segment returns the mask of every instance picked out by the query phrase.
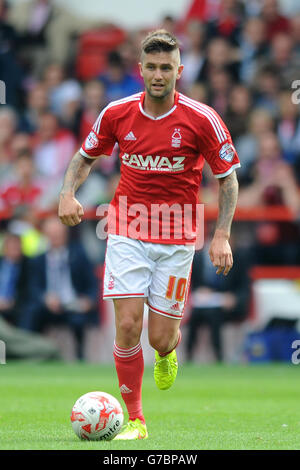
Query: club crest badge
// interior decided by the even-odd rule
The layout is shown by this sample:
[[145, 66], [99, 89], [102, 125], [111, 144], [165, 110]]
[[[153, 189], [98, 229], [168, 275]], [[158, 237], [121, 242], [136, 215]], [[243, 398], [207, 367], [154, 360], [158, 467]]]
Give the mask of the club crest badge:
[[109, 275], [108, 289], [111, 290], [114, 288], [115, 280], [114, 282], [114, 277], [111, 272]]
[[173, 133], [172, 136], [172, 141], [171, 143], [172, 147], [177, 148], [179, 148], [181, 145], [182, 136], [181, 135], [180, 130], [179, 128], [175, 128]]

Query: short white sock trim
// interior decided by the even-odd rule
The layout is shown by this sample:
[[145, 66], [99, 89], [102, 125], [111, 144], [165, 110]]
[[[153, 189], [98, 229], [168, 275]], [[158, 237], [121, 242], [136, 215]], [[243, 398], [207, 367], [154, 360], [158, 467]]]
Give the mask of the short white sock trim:
[[114, 341], [114, 354], [119, 357], [122, 358], [132, 357], [133, 356], [139, 352], [142, 348], [140, 341], [135, 347], [124, 349], [126, 348], [120, 348]]

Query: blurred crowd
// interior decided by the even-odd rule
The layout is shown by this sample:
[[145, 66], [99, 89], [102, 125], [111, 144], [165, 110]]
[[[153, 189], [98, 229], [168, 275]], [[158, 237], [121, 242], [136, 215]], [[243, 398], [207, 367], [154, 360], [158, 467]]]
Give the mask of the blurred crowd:
[[[6, 105], [0, 105], [0, 214], [0, 228], [3, 240], [2, 259], [7, 248], [6, 238], [11, 235], [20, 240], [22, 256], [34, 259], [51, 252], [54, 243], [51, 230], [37, 214], [56, 210], [59, 192], [68, 162], [80, 146], [103, 107], [109, 102], [142, 90], [143, 84], [137, 68], [141, 40], [148, 30], [125, 31], [117, 26], [79, 17], [50, 0], [28, 0], [11, 4], [4, 0], [0, 0], [0, 79], [6, 84]], [[221, 116], [229, 128], [243, 166], [238, 171], [240, 186], [239, 207], [287, 206], [293, 221], [242, 223], [233, 228], [236, 248], [251, 251], [250, 259], [257, 264], [299, 264], [300, 164], [300, 6], [298, 0], [292, 0], [292, 17], [284, 16], [278, 0], [195, 0], [188, 3], [184, 17], [178, 18], [166, 15], [159, 24], [149, 25], [149, 30], [162, 27], [177, 35], [181, 43], [182, 62], [185, 67], [182, 78], [178, 83], [178, 90], [192, 98], [212, 106]], [[78, 192], [78, 198], [86, 209], [110, 201], [119, 177], [118, 147], [110, 159], [98, 161], [90, 177]], [[105, 249], [95, 236], [96, 222], [92, 220], [72, 230], [71, 238], [78, 261], [102, 263]], [[72, 305], [77, 297], [82, 297], [82, 309], [89, 312], [93, 322], [95, 292], [76, 292], [70, 268], [64, 279], [70, 297], [66, 300], [50, 299], [47, 305], [39, 306], [44, 322], [66, 303]], [[218, 181], [212, 176], [209, 166], [205, 166], [200, 198], [207, 207], [216, 206]], [[14, 322], [24, 328], [40, 331], [36, 311], [14, 312]], [[5, 289], [1, 284], [5, 271], [15, 278], [17, 273], [0, 263], [0, 309], [9, 313], [10, 302], [5, 303]], [[69, 308], [66, 317], [80, 340], [78, 316]], [[41, 264], [35, 263], [35, 277], [29, 290], [36, 288], [41, 279]], [[63, 246], [66, 242], [67, 234], [62, 234]], [[47, 290], [46, 281], [39, 291]], [[52, 277], [43, 273], [48, 283]]]

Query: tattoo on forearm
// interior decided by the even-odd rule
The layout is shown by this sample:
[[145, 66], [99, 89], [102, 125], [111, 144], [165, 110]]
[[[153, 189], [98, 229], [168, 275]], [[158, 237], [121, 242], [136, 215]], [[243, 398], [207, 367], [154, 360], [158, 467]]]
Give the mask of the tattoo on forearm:
[[94, 160], [88, 159], [84, 157], [78, 152], [77, 152], [72, 159], [69, 165], [65, 174], [64, 180], [63, 187], [61, 191], [61, 197], [66, 193], [73, 192], [75, 193], [82, 183], [85, 181], [89, 174]]
[[238, 195], [238, 183], [235, 171], [228, 176], [223, 178], [219, 181], [220, 185], [219, 190], [219, 212], [217, 221], [216, 226], [216, 230], [222, 230], [230, 235], [231, 225], [232, 221], [236, 207]]

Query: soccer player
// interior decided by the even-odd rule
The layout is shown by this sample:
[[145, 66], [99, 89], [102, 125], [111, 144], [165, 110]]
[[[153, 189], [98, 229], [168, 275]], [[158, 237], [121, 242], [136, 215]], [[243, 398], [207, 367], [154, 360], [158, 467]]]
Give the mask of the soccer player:
[[110, 156], [116, 142], [120, 146], [121, 178], [108, 212], [108, 237], [104, 281], [104, 299], [114, 299], [116, 333], [114, 347], [114, 358], [121, 393], [129, 414], [129, 421], [115, 439], [142, 439], [148, 437], [142, 406], [141, 394], [144, 363], [140, 339], [145, 301], [149, 305], [148, 332], [150, 345], [155, 349], [154, 379], [159, 389], [166, 390], [173, 384], [177, 374], [176, 348], [181, 340], [180, 326], [190, 279], [197, 225], [197, 199], [203, 165], [206, 159], [219, 182], [219, 213], [209, 253], [217, 273], [227, 275], [233, 264], [232, 254], [229, 242], [231, 224], [237, 202], [238, 186], [235, 170], [240, 164], [226, 126], [214, 110], [177, 92], [175, 86], [183, 71], [177, 39], [165, 30], [158, 30], [149, 34], [142, 43], [140, 70], [145, 86], [145, 91], [111, 103], [103, 109], [82, 146], [69, 163], [60, 197], [59, 215], [63, 223], [72, 226], [79, 224], [84, 213], [82, 207], [75, 197], [76, 190], [86, 179], [95, 160], [101, 156]]

